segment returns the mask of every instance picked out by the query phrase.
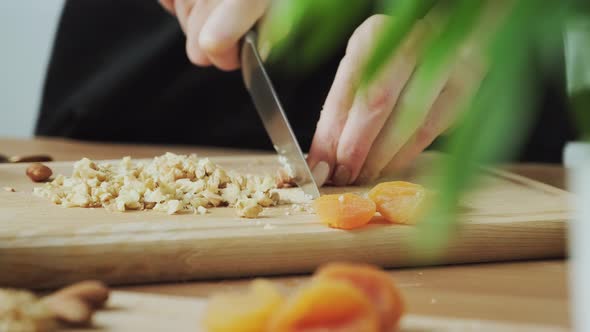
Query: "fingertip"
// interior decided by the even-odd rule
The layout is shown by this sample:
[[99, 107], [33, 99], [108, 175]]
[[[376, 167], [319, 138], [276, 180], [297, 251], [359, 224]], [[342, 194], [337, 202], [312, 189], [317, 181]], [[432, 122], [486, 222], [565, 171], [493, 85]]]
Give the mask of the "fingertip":
[[335, 170], [332, 180], [333, 184], [337, 186], [345, 186], [350, 184], [352, 179], [352, 174], [350, 170], [347, 166], [343, 165], [338, 165]]
[[405, 153], [400, 155], [400, 157], [396, 157], [386, 166], [382, 172], [384, 176], [389, 176], [400, 172], [408, 168], [419, 154], [419, 152], [411, 155]]
[[240, 64], [239, 63], [235, 63], [233, 64], [226, 64], [222, 66], [219, 66], [218, 64], [217, 68], [223, 71], [228, 72], [234, 71], [239, 69], [240, 68]]
[[209, 66], [212, 64], [207, 56], [200, 48], [191, 38], [187, 38], [186, 50], [187, 56], [190, 62], [194, 65], [204, 67]]
[[317, 163], [311, 168], [312, 175], [314, 179], [314, 180], [319, 187], [323, 186], [326, 182], [330, 174], [330, 167], [328, 163], [324, 161], [321, 161]]
[[[367, 134], [360, 134], [366, 131], [361, 127], [350, 123], [350, 120], [346, 125], [338, 144], [336, 155], [337, 167], [343, 169], [341, 172], [340, 179], [336, 179], [336, 173], [334, 176], [333, 180], [341, 185], [345, 185], [354, 183], [364, 165], [368, 155], [370, 147], [374, 139]], [[350, 126], [355, 126], [352, 130]], [[349, 134], [354, 131], [354, 135]], [[344, 178], [346, 174], [349, 178]]]
[[363, 168], [356, 179], [354, 180], [354, 184], [359, 185], [361, 185], [373, 182], [379, 177], [379, 175], [367, 169]]
[[240, 62], [238, 58], [238, 54], [234, 52], [231, 52], [223, 57], [218, 61], [214, 61], [215, 65], [221, 70], [227, 72], [236, 70], [240, 68]]
[[229, 36], [224, 36], [223, 29], [211, 25], [210, 22], [207, 22], [201, 31], [198, 42], [200, 47], [208, 54], [222, 54], [226, 52], [230, 49], [236, 46], [237, 41], [233, 38]]
[[160, 4], [166, 11], [172, 15], [175, 15], [175, 9], [174, 0], [158, 0]]
[[324, 185], [330, 178], [334, 170], [335, 155], [336, 151], [337, 138], [332, 135], [325, 135], [325, 132], [318, 129], [315, 133], [307, 160], [315, 180], [318, 186]]
[[207, 28], [203, 28], [198, 40], [199, 47], [207, 56], [211, 63], [221, 70], [226, 71], [232, 71], [238, 69], [240, 66], [238, 46], [236, 42], [230, 38], [224, 37], [216, 33], [210, 33]]
[[208, 32], [204, 27], [199, 36], [198, 43], [200, 48], [202, 48], [205, 52], [210, 53], [219, 53], [219, 52], [221, 48], [220, 43], [216, 36], [209, 32]]
[[227, 51], [221, 54], [208, 54], [209, 59], [212, 63], [214, 65], [219, 69], [225, 71], [232, 71], [240, 68], [241, 63], [240, 63], [238, 47], [236, 45]]

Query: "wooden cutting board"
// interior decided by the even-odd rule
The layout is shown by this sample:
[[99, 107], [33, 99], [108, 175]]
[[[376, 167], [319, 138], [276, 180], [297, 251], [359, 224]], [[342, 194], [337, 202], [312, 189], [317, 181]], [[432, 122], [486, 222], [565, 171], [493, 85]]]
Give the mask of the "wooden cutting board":
[[[289, 207], [270, 208], [259, 220], [245, 220], [236, 217], [232, 208], [219, 208], [206, 215], [168, 215], [151, 211], [114, 213], [101, 209], [64, 209], [31, 194], [34, 185], [24, 174], [27, 165], [0, 165], [0, 189], [5, 186], [15, 187], [16, 192], [0, 191], [0, 285], [31, 288], [52, 288], [85, 279], [100, 279], [110, 284], [125, 284], [196, 279], [304, 273], [312, 271], [320, 264], [336, 260], [362, 261], [390, 268], [416, 265], [413, 249], [408, 244], [415, 232], [414, 227], [376, 223], [357, 231], [346, 231], [331, 229], [319, 224], [315, 216], [305, 212], [285, 214]], [[512, 174], [487, 170], [481, 179], [481, 189], [468, 195], [463, 203], [462, 227], [438, 263], [444, 264], [563, 257], [565, 253], [565, 236], [567, 213], [567, 192]], [[275, 172], [277, 165], [274, 157], [211, 158], [226, 168], [253, 172]], [[72, 163], [52, 163], [53, 172], [70, 175]], [[436, 156], [426, 154], [413, 170], [429, 165]], [[360, 191], [367, 188], [324, 188], [324, 192]]]
[[[106, 309], [95, 314], [93, 327], [85, 329], [67, 329], [63, 331], [72, 332], [126, 332], [130, 331], [159, 332], [164, 331], [187, 332], [205, 332], [202, 325], [206, 300], [198, 299], [126, 292], [114, 292]], [[493, 332], [497, 331], [512, 332], [564, 332], [570, 330], [559, 326], [546, 326], [507, 322], [499, 322], [482, 320], [416, 315], [410, 315], [403, 316], [400, 326], [399, 332], [466, 331]]]

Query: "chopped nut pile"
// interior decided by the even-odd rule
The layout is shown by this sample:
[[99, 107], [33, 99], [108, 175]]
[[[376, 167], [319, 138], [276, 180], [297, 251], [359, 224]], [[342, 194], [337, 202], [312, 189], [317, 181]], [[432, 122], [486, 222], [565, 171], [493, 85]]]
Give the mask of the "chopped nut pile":
[[279, 201], [276, 179], [270, 176], [241, 175], [221, 168], [206, 158], [199, 158], [195, 155], [179, 155], [167, 153], [147, 163], [135, 162], [127, 156], [117, 163], [98, 163], [86, 158], [75, 163], [72, 177], [59, 175], [51, 182], [33, 190], [36, 195], [50, 199], [53, 203], [66, 207], [103, 207], [115, 211], [152, 209], [170, 214], [181, 213], [194, 213], [203, 214], [207, 213], [207, 208], [223, 206], [237, 207], [240, 217], [255, 218], [262, 212], [262, 208], [277, 205]]
[[0, 289], [0, 331], [7, 332], [44, 332], [53, 331], [56, 327], [56, 323], [52, 311], [33, 294], [27, 291], [7, 289]]
[[108, 299], [110, 291], [102, 282], [94, 281], [83, 281], [61, 289], [47, 296], [40, 298], [26, 290], [0, 288], [0, 332], [53, 332], [65, 325], [82, 326], [89, 325], [96, 310], [102, 308]]

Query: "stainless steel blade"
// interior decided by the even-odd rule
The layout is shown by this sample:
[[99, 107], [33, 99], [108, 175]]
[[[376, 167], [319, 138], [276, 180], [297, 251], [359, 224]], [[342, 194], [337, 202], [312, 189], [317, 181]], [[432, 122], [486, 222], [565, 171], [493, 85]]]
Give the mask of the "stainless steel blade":
[[292, 169], [295, 176], [295, 182], [305, 193], [313, 198], [319, 197], [319, 190], [305, 159], [301, 149], [290, 125], [267, 73], [257, 49], [257, 37], [255, 31], [250, 31], [245, 37], [241, 52], [241, 64], [243, 77], [245, 85], [251, 96], [261, 119], [277, 153], [284, 158], [284, 162]]

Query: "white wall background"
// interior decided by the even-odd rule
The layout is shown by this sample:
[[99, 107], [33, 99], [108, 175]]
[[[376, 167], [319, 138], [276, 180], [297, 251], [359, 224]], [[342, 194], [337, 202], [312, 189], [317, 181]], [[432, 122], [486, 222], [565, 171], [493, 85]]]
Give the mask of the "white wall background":
[[64, 0], [0, 0], [0, 137], [28, 137], [32, 135], [38, 111], [43, 82], [54, 36]]

